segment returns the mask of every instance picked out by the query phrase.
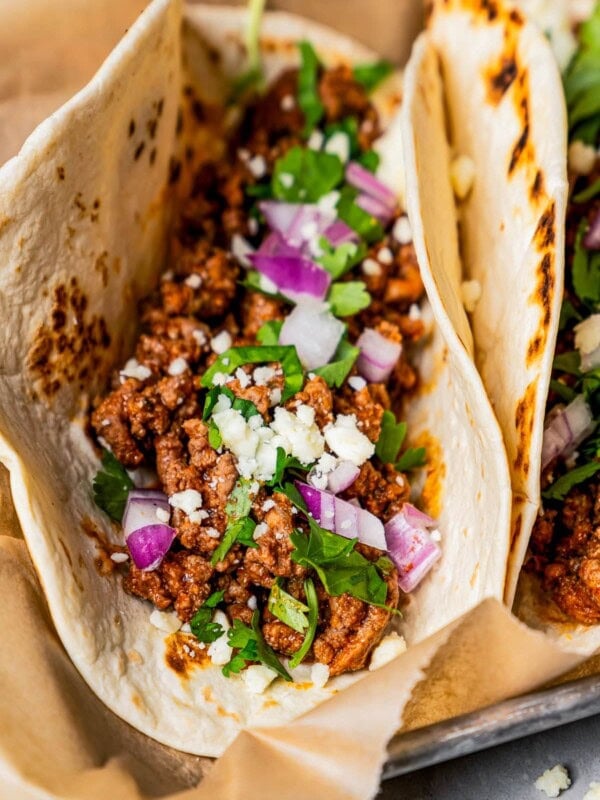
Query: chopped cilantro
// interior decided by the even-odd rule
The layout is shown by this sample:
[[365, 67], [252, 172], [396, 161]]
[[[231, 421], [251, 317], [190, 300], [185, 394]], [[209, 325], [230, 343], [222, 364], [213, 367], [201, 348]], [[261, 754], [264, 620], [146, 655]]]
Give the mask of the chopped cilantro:
[[381, 432], [375, 447], [375, 453], [383, 463], [395, 463], [398, 457], [399, 452], [407, 433], [407, 424], [404, 422], [397, 422], [393, 412], [386, 410], [383, 414], [381, 425]]
[[349, 271], [354, 265], [363, 260], [366, 254], [366, 247], [364, 243], [345, 242], [336, 247], [332, 246], [325, 237], [321, 237], [320, 242], [320, 246], [323, 252], [315, 261], [320, 264], [331, 274], [333, 280], [337, 280]]
[[344, 133], [349, 139], [350, 150], [349, 155], [352, 160], [360, 154], [360, 147], [358, 137], [358, 120], [354, 117], [346, 117], [341, 120], [328, 124], [325, 128], [324, 132], [326, 141], [330, 139], [335, 133]]
[[223, 395], [227, 396], [231, 402], [231, 407], [241, 412], [243, 417], [247, 420], [252, 416], [261, 415], [254, 403], [248, 400], [236, 396], [230, 389], [225, 386], [216, 386], [209, 390], [205, 399], [202, 420], [207, 421], [211, 416], [220, 396]]
[[304, 114], [305, 122], [302, 134], [306, 139], [323, 116], [324, 108], [320, 98], [318, 88], [319, 61], [313, 46], [307, 41], [301, 41], [299, 45], [301, 61], [298, 77], [298, 104]]
[[550, 380], [550, 389], [564, 401], [570, 403], [576, 397], [577, 393], [574, 389], [558, 380]]
[[283, 323], [281, 320], [271, 320], [264, 323], [258, 331], [257, 334], [257, 338], [261, 345], [268, 346], [277, 345], [279, 340], [279, 336]]
[[580, 355], [578, 351], [571, 351], [559, 354], [554, 357], [553, 365], [553, 369], [561, 372], [577, 376], [580, 376]]
[[593, 13], [579, 28], [579, 48], [572, 59], [565, 73], [564, 85], [569, 117], [570, 140], [579, 139], [596, 147], [600, 126], [600, 4], [596, 3]]
[[270, 668], [286, 681], [292, 681], [292, 678], [277, 657], [275, 653], [264, 640], [259, 623], [259, 613], [257, 609], [252, 616], [252, 627], [248, 627], [238, 619], [234, 620], [233, 627], [227, 631], [228, 642], [229, 646], [238, 651], [222, 669], [223, 674], [228, 677], [233, 673], [238, 673], [250, 662], [259, 662]]
[[409, 448], [403, 453], [395, 464], [396, 471], [405, 472], [424, 466], [426, 463], [426, 450], [423, 446], [418, 448]]
[[110, 451], [104, 449], [102, 455], [102, 469], [97, 472], [93, 480], [93, 491], [95, 504], [113, 519], [120, 522], [122, 518], [129, 491], [134, 488], [134, 484], [125, 469]]
[[596, 474], [600, 469], [600, 461], [592, 461], [573, 469], [562, 476], [545, 491], [543, 492], [543, 496], [547, 499], [563, 501], [568, 493], [574, 486], [584, 482]]
[[360, 352], [359, 348], [349, 343], [346, 338], [342, 338], [335, 352], [331, 362], [321, 367], [314, 369], [313, 372], [323, 378], [330, 387], [341, 387], [355, 362]]
[[252, 506], [253, 498], [252, 489], [253, 483], [246, 478], [238, 478], [225, 506], [225, 511], [227, 518], [227, 527], [219, 545], [213, 553], [211, 560], [213, 566], [223, 559], [234, 544], [238, 542], [249, 547], [258, 547], [253, 538], [253, 534], [257, 523], [249, 517]]
[[592, 308], [600, 303], [600, 251], [590, 251], [583, 247], [582, 240], [588, 225], [587, 220], [583, 219], [580, 223], [576, 236], [572, 267], [572, 275], [573, 287], [580, 300]]
[[318, 622], [318, 614], [319, 612], [318, 599], [314, 584], [311, 578], [307, 578], [304, 582], [304, 589], [308, 606], [308, 626], [303, 643], [290, 660], [289, 665], [291, 669], [296, 668], [306, 656], [311, 646], [315, 636]]
[[272, 197], [272, 188], [270, 182], [260, 182], [255, 184], [247, 185], [244, 190], [247, 196], [258, 199], [268, 199]]
[[337, 204], [337, 210], [338, 216], [364, 239], [369, 243], [373, 243], [383, 237], [383, 229], [379, 221], [366, 212], [355, 203], [355, 199], [358, 193], [353, 187], [345, 186], [340, 193], [340, 198]]
[[330, 288], [327, 298], [332, 312], [335, 316], [344, 317], [351, 316], [368, 307], [371, 302], [371, 297], [363, 281], [350, 281], [346, 282], [333, 283]]
[[572, 201], [576, 203], [581, 203], [586, 202], [592, 199], [597, 195], [600, 194], [600, 178], [577, 194], [572, 197]]
[[559, 326], [559, 330], [562, 331], [573, 321], [580, 321], [582, 318], [580, 313], [575, 308], [569, 299], [565, 299], [562, 304], [560, 313]]
[[[313, 203], [331, 191], [341, 182], [344, 172], [343, 164], [337, 155], [296, 146], [288, 150], [286, 154], [277, 160], [275, 164], [272, 181], [272, 187], [273, 195], [278, 199], [290, 202]], [[293, 180], [290, 184], [289, 177], [282, 180], [282, 175], [292, 176]]]
[[212, 449], [217, 450], [222, 446], [222, 437], [220, 432], [217, 426], [213, 420], [210, 420], [208, 428], [208, 440], [209, 444]]
[[189, 623], [193, 634], [200, 641], [208, 644], [214, 642], [223, 635], [224, 631], [223, 627], [218, 623], [212, 621], [213, 609], [223, 600], [224, 590], [220, 590], [212, 593], [203, 604], [196, 612]]
[[295, 457], [286, 454], [284, 448], [278, 447], [277, 450], [275, 471], [273, 477], [265, 484], [270, 487], [280, 487], [286, 470], [295, 470], [306, 474], [307, 467]]
[[305, 613], [309, 611], [309, 607], [285, 591], [281, 587], [281, 579], [277, 578], [271, 588], [268, 600], [268, 610], [276, 617], [297, 632], [303, 633], [308, 628], [309, 623]]
[[245, 71], [234, 81], [229, 100], [230, 103], [238, 102], [244, 95], [252, 90], [261, 88], [264, 82], [264, 78], [260, 58], [260, 48], [259, 39], [261, 20], [266, 0], [250, 0], [248, 7], [248, 23], [244, 36], [247, 55], [247, 66]]
[[302, 389], [304, 378], [302, 367], [294, 346], [260, 346], [235, 347], [229, 349], [219, 356], [213, 364], [203, 375], [200, 382], [202, 387], [211, 387], [214, 376], [219, 373], [231, 374], [238, 367], [249, 363], [256, 364], [274, 362], [280, 362], [284, 375], [284, 390], [282, 396], [282, 403]]
[[368, 93], [372, 92], [381, 82], [393, 72], [393, 66], [388, 60], [381, 60], [370, 64], [356, 65], [353, 69], [353, 75], [355, 80], [363, 86]]
[[380, 158], [378, 154], [375, 150], [369, 150], [365, 151], [358, 156], [357, 160], [360, 164], [371, 172], [375, 173], [378, 167], [380, 162]]

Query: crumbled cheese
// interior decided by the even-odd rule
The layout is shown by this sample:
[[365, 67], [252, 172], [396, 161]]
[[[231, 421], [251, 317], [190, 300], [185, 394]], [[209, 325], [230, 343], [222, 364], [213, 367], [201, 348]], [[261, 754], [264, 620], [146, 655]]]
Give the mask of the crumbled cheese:
[[441, 532], [437, 529], [435, 529], [430, 531], [430, 536], [431, 540], [437, 542], [441, 541], [442, 537]]
[[237, 151], [237, 155], [240, 160], [244, 161], [244, 162], [249, 160], [251, 156], [251, 155], [250, 151], [245, 148], [239, 148]]
[[188, 489], [175, 493], [169, 497], [169, 504], [173, 507], [181, 510], [188, 515], [195, 511], [199, 510], [202, 506], [203, 502], [202, 496], [199, 491], [192, 489]]
[[293, 175], [289, 173], [279, 173], [279, 180], [284, 188], [291, 188], [294, 183], [295, 179]]
[[595, 166], [597, 155], [595, 148], [579, 140], [575, 140], [570, 145], [568, 151], [568, 164], [571, 171], [578, 175], [589, 175]]
[[422, 319], [422, 313], [421, 309], [419, 305], [414, 303], [410, 306], [408, 314], [410, 320], [418, 320]]
[[366, 380], [360, 376], [351, 376], [348, 380], [349, 386], [356, 391], [362, 390], [367, 384]]
[[267, 523], [264, 522], [257, 524], [254, 530], [253, 534], [253, 538], [256, 542], [259, 539], [269, 531], [269, 527]]
[[270, 684], [277, 676], [275, 672], [269, 668], [263, 665], [251, 665], [242, 672], [242, 677], [249, 692], [256, 694], [262, 694]]
[[326, 214], [336, 214], [336, 208], [341, 195], [339, 191], [333, 190], [321, 197], [317, 202], [318, 209]]
[[121, 376], [126, 378], [128, 377], [143, 381], [151, 376], [151, 370], [146, 366], [139, 364], [136, 358], [131, 358], [126, 363], [124, 367], [120, 372]]
[[282, 394], [282, 390], [278, 387], [274, 387], [270, 392], [269, 398], [269, 402], [271, 407], [276, 406], [281, 402]]
[[168, 371], [169, 376], [177, 376], [182, 374], [189, 368], [186, 359], [182, 357], [178, 357], [169, 364]]
[[240, 411], [236, 409], [227, 409], [213, 414], [212, 418], [219, 430], [224, 444], [235, 456], [239, 457], [254, 458], [259, 442], [258, 433], [252, 429]]
[[220, 394], [217, 399], [212, 412], [213, 414], [221, 412], [231, 408], [232, 404], [231, 400], [228, 396], [224, 394]]
[[362, 263], [361, 267], [362, 271], [365, 275], [372, 276], [378, 276], [382, 274], [382, 268], [379, 262], [372, 258], [366, 258]]
[[596, 781], [590, 783], [589, 788], [585, 795], [584, 794], [583, 800], [600, 800], [600, 782], [594, 782]]
[[113, 562], [118, 563], [124, 563], [129, 559], [129, 555], [127, 553], [113, 552], [110, 557]]
[[163, 282], [168, 281], [172, 281], [174, 277], [174, 273], [173, 270], [169, 270], [164, 272], [161, 276], [161, 281]]
[[310, 406], [301, 403], [296, 410], [295, 414], [280, 406], [275, 409], [273, 422], [270, 427], [279, 434], [285, 444], [284, 449], [305, 464], [311, 463], [320, 457], [324, 451], [324, 439], [315, 421], [315, 410]]
[[191, 633], [191, 625], [190, 627], [189, 623], [184, 623], [181, 627], [180, 631], [187, 633]]
[[173, 612], [162, 612], [155, 608], [150, 615], [149, 619], [151, 624], [156, 628], [162, 631], [170, 634], [174, 633], [180, 629], [182, 624], [181, 620]]
[[393, 254], [391, 249], [387, 247], [383, 247], [378, 251], [377, 256], [377, 260], [382, 264], [386, 265], [390, 265], [393, 261]]
[[283, 111], [290, 111], [295, 108], [296, 102], [294, 96], [290, 94], [287, 94], [282, 97], [280, 102], [280, 106]]
[[308, 148], [315, 150], [320, 150], [323, 144], [324, 139], [324, 135], [319, 129], [314, 129], [307, 140], [307, 144]]
[[207, 340], [206, 334], [201, 330], [194, 330], [192, 333], [192, 338], [201, 346], [205, 345]]
[[196, 273], [193, 273], [186, 278], [184, 282], [187, 286], [193, 289], [198, 289], [202, 284], [202, 280], [201, 276]]
[[257, 600], [256, 596], [252, 595], [248, 598], [246, 605], [252, 610], [256, 610], [257, 606]]
[[247, 161], [247, 166], [250, 171], [255, 178], [259, 179], [265, 176], [267, 169], [266, 161], [263, 155], [255, 155]]
[[225, 632], [215, 641], [211, 643], [208, 649], [208, 654], [211, 660], [214, 665], [221, 666], [229, 662], [232, 656], [232, 648], [228, 645], [226, 633], [230, 626], [228, 619], [224, 612], [217, 610], [213, 616], [212, 621], [221, 625]]
[[392, 229], [392, 236], [400, 245], [406, 245], [412, 242], [412, 229], [408, 217], [405, 215], [401, 215], [396, 221]]
[[558, 764], [552, 768], [545, 771], [535, 782], [535, 788], [543, 792], [549, 797], [553, 798], [558, 797], [562, 790], [568, 789], [571, 784], [571, 780], [568, 771], [563, 765]]
[[450, 179], [454, 193], [457, 199], [461, 200], [465, 199], [471, 190], [475, 179], [475, 165], [472, 159], [466, 155], [459, 155], [453, 159], [450, 165]]
[[188, 514], [188, 519], [193, 523], [199, 524], [209, 517], [209, 513], [204, 510], [197, 510]]
[[164, 523], [168, 523], [170, 520], [170, 513], [168, 510], [161, 507], [158, 507], [155, 512], [156, 516], [160, 522]]
[[350, 141], [348, 135], [341, 131], [337, 131], [330, 136], [325, 145], [325, 152], [338, 156], [338, 157], [342, 163], [346, 163], [349, 159], [350, 155]]
[[479, 281], [475, 280], [462, 281], [460, 289], [462, 302], [467, 312], [472, 313], [475, 309], [477, 304], [481, 297], [482, 290]]
[[258, 220], [254, 217], [249, 217], [247, 223], [249, 233], [253, 236], [257, 234], [259, 229], [259, 225]]
[[325, 439], [330, 449], [340, 458], [351, 462], [357, 466], [361, 466], [365, 462], [375, 453], [375, 445], [362, 432], [358, 430], [356, 416], [352, 415], [338, 415], [334, 423], [327, 426], [324, 431]]
[[212, 350], [218, 355], [220, 355], [229, 349], [232, 344], [232, 338], [227, 330], [224, 330], [211, 339], [210, 344]]
[[235, 233], [232, 237], [231, 244], [231, 251], [236, 260], [243, 266], [250, 269], [253, 265], [248, 256], [254, 253], [254, 249], [246, 239], [239, 234]]
[[204, 530], [204, 532], [211, 538], [218, 539], [220, 538], [220, 534], [218, 530], [213, 527], [209, 527]]
[[326, 684], [329, 678], [329, 666], [315, 661], [311, 668], [311, 681], [316, 688], [323, 688]]
[[373, 650], [369, 667], [369, 672], [379, 668], [407, 650], [406, 640], [396, 632], [393, 632], [383, 638], [377, 647]]
[[252, 415], [248, 420], [249, 425], [252, 430], [257, 430], [261, 428], [263, 421], [261, 415]]
[[262, 511], [267, 512], [275, 507], [275, 501], [270, 498], [266, 500], [265, 501], [262, 506]]
[[253, 372], [253, 378], [256, 385], [259, 386], [267, 385], [275, 376], [275, 371], [273, 368], [266, 366], [256, 367]]
[[240, 367], [235, 370], [235, 376], [240, 384], [242, 389], [247, 388], [251, 383], [251, 377]]
[[261, 274], [259, 280], [259, 288], [263, 291], [267, 293], [274, 294], [278, 292], [278, 285], [265, 275]]
[[600, 312], [590, 316], [586, 319], [578, 324], [574, 329], [575, 335], [575, 346], [582, 356], [592, 354], [600, 345]]
[[232, 380], [232, 376], [226, 375], [226, 373], [218, 372], [214, 374], [212, 381], [213, 386], [223, 386]]

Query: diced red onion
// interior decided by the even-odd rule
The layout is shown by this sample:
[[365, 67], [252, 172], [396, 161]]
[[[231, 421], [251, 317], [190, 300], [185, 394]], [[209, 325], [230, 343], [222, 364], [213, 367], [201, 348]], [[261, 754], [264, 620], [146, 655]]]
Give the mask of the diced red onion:
[[408, 523], [413, 526], [428, 529], [437, 527], [437, 520], [428, 515], [409, 503], [405, 503], [402, 509], [405, 518]]
[[389, 212], [393, 212], [396, 206], [397, 202], [394, 192], [379, 180], [368, 170], [356, 162], [350, 162], [346, 169], [346, 180], [361, 192], [379, 201], [381, 205], [387, 208]]
[[157, 510], [161, 509], [170, 514], [170, 508], [167, 497], [163, 492], [156, 490], [133, 489], [129, 492], [122, 521], [123, 530], [126, 537], [136, 530], [143, 527], [160, 522], [165, 522], [157, 517]]
[[157, 568], [170, 548], [176, 534], [175, 529], [166, 524], [151, 524], [136, 530], [127, 537], [126, 542], [133, 561], [137, 568], [143, 571], [151, 571]]
[[324, 491], [300, 482], [295, 482], [306, 503], [308, 511], [322, 527], [346, 538], [352, 539], [357, 538], [362, 543], [386, 551], [386, 539], [383, 525], [379, 519], [369, 512], [349, 502], [342, 500], [329, 492]]
[[305, 369], [312, 370], [327, 364], [333, 356], [344, 331], [344, 324], [334, 316], [327, 308], [323, 308], [321, 303], [304, 302], [297, 305], [285, 319], [279, 335], [279, 343], [283, 345], [295, 345], [300, 360]]
[[153, 489], [158, 483], [158, 477], [155, 470], [149, 467], [139, 467], [133, 470], [128, 470], [128, 474], [137, 489]]
[[374, 329], [366, 328], [358, 339], [357, 344], [361, 351], [357, 360], [357, 368], [360, 374], [368, 381], [374, 383], [385, 382], [392, 372], [401, 354], [402, 348], [400, 343], [393, 342], [382, 335]]
[[[398, 569], [398, 582], [401, 589], [407, 593], [413, 590], [421, 581], [441, 556], [441, 549], [433, 539], [423, 523], [417, 524], [408, 520], [416, 518], [416, 508], [406, 503], [401, 512], [395, 515], [385, 526], [385, 535], [389, 554]], [[432, 524], [428, 521], [427, 528]], [[428, 520], [432, 519], [424, 515]]]
[[582, 395], [578, 395], [569, 405], [548, 417], [544, 434], [542, 450], [542, 470], [556, 457], [569, 455], [595, 428], [595, 424], [591, 410]]
[[282, 293], [294, 301], [310, 298], [323, 300], [331, 282], [331, 275], [309, 259], [299, 256], [269, 256], [254, 254], [249, 256], [249, 258], [258, 271], [274, 282]]
[[589, 250], [600, 250], [600, 209], [598, 209], [595, 214], [590, 223], [590, 225], [583, 239], [583, 246]]
[[289, 244], [284, 237], [280, 233], [275, 231], [269, 234], [263, 241], [256, 252], [258, 255], [271, 256], [286, 256], [297, 257], [301, 255], [300, 249]]
[[287, 233], [301, 205], [297, 203], [290, 203], [267, 200], [259, 203], [259, 207], [269, 226], [272, 230], [280, 233], [285, 236]]
[[324, 231], [324, 235], [332, 246], [336, 247], [342, 244], [352, 242], [356, 244], [359, 240], [358, 234], [344, 222], [341, 220], [337, 219]]
[[[279, 233], [291, 244], [301, 246], [313, 239], [318, 239], [336, 221], [336, 214], [334, 210], [326, 210], [315, 204], [309, 204], [289, 203], [273, 201], [262, 201], [259, 206], [267, 221], [270, 228]], [[310, 229], [310, 235], [306, 229]]]
[[390, 221], [393, 215], [393, 210], [391, 210], [377, 199], [366, 194], [360, 194], [356, 199], [356, 204], [366, 212], [385, 224]]
[[336, 466], [328, 475], [328, 488], [332, 493], [337, 494], [348, 488], [356, 479], [360, 473], [360, 468], [351, 462], [347, 461], [341, 461]]

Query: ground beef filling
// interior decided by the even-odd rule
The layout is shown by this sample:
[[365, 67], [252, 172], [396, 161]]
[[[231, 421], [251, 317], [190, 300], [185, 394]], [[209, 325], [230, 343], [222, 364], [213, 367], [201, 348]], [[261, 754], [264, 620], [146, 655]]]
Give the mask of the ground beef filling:
[[[319, 605], [318, 629], [308, 658], [329, 665], [331, 675], [363, 668], [390, 619], [390, 612], [345, 594], [330, 598], [314, 573], [293, 562], [290, 535], [294, 529], [306, 530], [306, 522], [284, 494], [261, 488], [254, 501], [251, 515], [262, 528], [253, 548], [236, 543], [219, 563], [210, 563], [227, 527], [225, 507], [239, 474], [234, 457], [226, 451], [219, 453], [209, 444], [209, 428], [201, 419], [205, 393], [197, 380], [216, 359], [214, 342], [219, 338], [227, 347], [255, 344], [258, 330], [267, 321], [282, 320], [290, 308], [285, 303], [239, 286], [242, 270], [232, 254], [232, 237], [239, 234], [257, 246], [265, 233], [249, 223], [253, 200], [245, 190], [258, 181], [247, 165], [247, 153], [263, 156], [269, 172], [277, 158], [298, 143], [304, 120], [297, 106], [282, 105], [282, 98], [297, 95], [297, 71], [290, 70], [245, 114], [223, 161], [203, 164], [195, 177], [192, 193], [175, 228], [170, 265], [157, 290], [141, 305], [141, 331], [134, 353], [135, 362], [115, 376], [111, 392], [97, 401], [90, 419], [96, 434], [128, 470], [142, 466], [156, 471], [159, 485], [168, 496], [191, 488], [201, 494], [203, 519], [193, 523], [183, 511], [174, 509], [171, 520], [178, 537], [157, 570], [143, 573], [131, 563], [124, 578], [125, 590], [162, 610], [171, 609], [187, 623], [212, 592], [222, 590], [224, 609], [230, 618], [250, 623], [254, 609], [259, 608], [264, 639], [277, 653], [290, 656], [301, 647], [304, 637], [272, 615], [266, 607], [269, 591], [278, 577], [286, 591], [304, 602], [304, 579], [310, 575], [316, 586]], [[403, 343], [403, 354], [388, 385], [376, 384], [332, 391], [321, 377], [308, 377], [302, 390], [285, 403], [289, 412], [306, 405], [315, 410], [315, 422], [321, 431], [339, 414], [355, 414], [358, 428], [374, 443], [380, 435], [382, 415], [416, 386], [418, 377], [409, 360], [410, 346], [424, 335], [423, 324], [409, 309], [424, 296], [412, 245], [400, 245], [389, 235], [368, 254], [376, 260], [380, 247], [390, 251], [382, 261], [380, 275], [363, 276], [373, 297], [373, 306], [347, 322], [352, 341], [366, 325], [377, 328], [386, 338]], [[360, 146], [367, 150], [380, 132], [376, 111], [347, 66], [322, 73], [318, 89], [325, 108], [325, 125], [351, 115], [357, 120]], [[410, 494], [406, 477], [374, 458], [362, 465], [359, 477], [343, 496], [357, 501], [385, 522], [401, 509]], [[254, 366], [245, 366], [226, 387], [237, 396], [254, 402], [266, 425], [274, 419], [274, 395], [284, 387], [281, 366], [274, 362], [266, 379], [254, 380]], [[400, 598], [395, 570], [387, 575], [387, 606], [396, 607]], [[361, 554], [376, 561], [382, 552], [359, 545]]]

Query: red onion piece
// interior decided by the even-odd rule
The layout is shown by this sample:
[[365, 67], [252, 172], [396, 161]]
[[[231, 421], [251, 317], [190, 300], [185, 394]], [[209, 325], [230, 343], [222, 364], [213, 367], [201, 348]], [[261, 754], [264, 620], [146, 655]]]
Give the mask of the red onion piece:
[[170, 508], [167, 496], [162, 492], [154, 490], [133, 489], [128, 495], [122, 522], [125, 537], [129, 536], [134, 531], [145, 526], [165, 522], [157, 517], [157, 510], [161, 509], [170, 514]]
[[248, 257], [258, 271], [275, 283], [281, 292], [294, 301], [309, 298], [323, 300], [331, 282], [331, 275], [309, 259], [299, 256], [268, 256], [253, 254]]
[[332, 246], [336, 247], [345, 243], [357, 243], [359, 240], [358, 234], [344, 222], [338, 219], [333, 222], [324, 232], [324, 235]]
[[[401, 589], [406, 593], [412, 591], [420, 582], [431, 568], [441, 556], [441, 550], [424, 526], [412, 524], [408, 521], [407, 516], [414, 516], [415, 509], [407, 503], [401, 511], [385, 524], [385, 535], [389, 554], [398, 569], [398, 582]], [[407, 504], [410, 508], [406, 509]]]
[[600, 250], [600, 209], [598, 209], [595, 214], [590, 223], [590, 225], [582, 241], [584, 247], [589, 250]]
[[365, 194], [360, 194], [356, 199], [356, 204], [366, 212], [380, 221], [385, 224], [389, 222], [393, 215], [393, 210], [391, 210], [377, 199]]
[[405, 503], [402, 509], [405, 518], [408, 523], [413, 526], [423, 528], [435, 528], [437, 525], [437, 520], [426, 514], [410, 503]]
[[257, 255], [270, 256], [286, 256], [297, 257], [301, 255], [299, 249], [289, 244], [279, 232], [272, 232], [265, 238], [256, 252]]
[[287, 203], [274, 201], [262, 201], [259, 206], [271, 229], [279, 233], [291, 244], [301, 246], [314, 240], [318, 243], [318, 239], [337, 220], [335, 211], [324, 210], [316, 204]]
[[279, 335], [279, 343], [283, 345], [295, 345], [299, 359], [306, 370], [312, 370], [327, 364], [333, 356], [344, 331], [344, 324], [320, 304], [305, 302], [297, 305], [285, 319]]
[[368, 381], [374, 383], [385, 382], [391, 374], [400, 356], [402, 349], [402, 345], [391, 341], [374, 329], [366, 328], [358, 339], [357, 344], [361, 351], [357, 360], [357, 368], [360, 374]]
[[297, 203], [291, 203], [272, 201], [261, 201], [259, 205], [260, 210], [264, 216], [270, 228], [275, 231], [285, 236], [298, 212], [301, 205]]
[[380, 204], [388, 209], [388, 212], [393, 212], [397, 203], [395, 193], [379, 180], [368, 170], [356, 162], [350, 162], [346, 169], [346, 180], [353, 186], [374, 199], [379, 201]]
[[347, 461], [341, 461], [336, 466], [328, 475], [328, 488], [332, 493], [337, 494], [347, 489], [356, 479], [360, 473], [360, 468], [351, 462]]
[[582, 395], [578, 395], [569, 405], [547, 418], [544, 434], [542, 452], [542, 470], [554, 459], [559, 456], [565, 457], [574, 451], [577, 446], [594, 430], [595, 424], [591, 410]]
[[151, 524], [136, 530], [127, 537], [126, 543], [135, 566], [142, 571], [152, 571], [158, 567], [171, 546], [176, 534], [175, 529], [165, 524]]
[[343, 500], [330, 493], [297, 481], [296, 486], [304, 498], [309, 512], [322, 527], [346, 538], [353, 539], [357, 538], [362, 543], [386, 551], [386, 539], [383, 525], [379, 519], [369, 512], [354, 504]]

